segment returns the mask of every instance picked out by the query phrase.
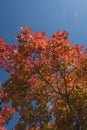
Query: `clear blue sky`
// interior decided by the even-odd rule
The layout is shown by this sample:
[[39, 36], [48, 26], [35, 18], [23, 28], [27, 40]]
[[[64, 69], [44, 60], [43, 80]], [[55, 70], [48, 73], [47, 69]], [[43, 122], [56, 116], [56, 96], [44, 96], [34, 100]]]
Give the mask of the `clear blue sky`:
[[[47, 36], [50, 37], [51, 37], [54, 32], [57, 31], [65, 30], [69, 32], [69, 39], [73, 44], [77, 43], [81, 45], [82, 44], [84, 44], [87, 48], [87, 0], [0, 0], [0, 36], [4, 38], [5, 42], [12, 44], [17, 42], [16, 39], [16, 37], [19, 32], [19, 27], [22, 26], [30, 25], [32, 31], [46, 32]], [[6, 73], [5, 75], [1, 69], [0, 74], [0, 81], [4, 81], [6, 78]], [[14, 124], [13, 123], [12, 121], [11, 123], [8, 127], [7, 130], [11, 130], [10, 126]]]

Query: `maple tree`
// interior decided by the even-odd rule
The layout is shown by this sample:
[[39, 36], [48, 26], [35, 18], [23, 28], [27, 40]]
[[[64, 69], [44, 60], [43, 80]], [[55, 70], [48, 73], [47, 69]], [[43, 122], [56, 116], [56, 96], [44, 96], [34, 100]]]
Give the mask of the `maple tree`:
[[[3, 87], [1, 85], [0, 87], [0, 130], [6, 130], [6, 127], [5, 129], [4, 124], [8, 122], [8, 120], [12, 119], [13, 115], [13, 114], [15, 111], [15, 109], [14, 108], [10, 108], [6, 102], [4, 102], [4, 99], [7, 98], [7, 94]], [[7, 59], [11, 53], [10, 52], [10, 46], [4, 42], [2, 38], [0, 38], [0, 68], [4, 67], [5, 64]], [[2, 103], [4, 105], [2, 108]]]
[[[57, 32], [53, 34], [52, 38], [47, 39], [45, 32], [39, 33], [35, 32], [31, 32], [29, 26], [21, 29], [21, 33], [16, 37], [19, 43], [18, 45], [14, 44], [11, 47], [7, 44], [0, 38], [0, 68], [4, 67], [5, 71], [9, 73], [9, 77], [7, 81], [2, 84], [1, 95], [0, 93], [1, 104], [4, 103], [4, 110], [1, 106], [0, 120], [2, 126], [2, 130], [4, 130], [3, 125], [12, 118], [15, 111], [20, 113], [20, 118], [17, 124], [14, 129], [17, 130], [25, 130], [23, 129], [30, 130], [87, 130], [87, 51], [84, 46], [75, 45], [71, 44], [68, 40], [68, 33], [65, 31], [61, 32]], [[7, 103], [12, 100], [12, 108], [8, 108]]]

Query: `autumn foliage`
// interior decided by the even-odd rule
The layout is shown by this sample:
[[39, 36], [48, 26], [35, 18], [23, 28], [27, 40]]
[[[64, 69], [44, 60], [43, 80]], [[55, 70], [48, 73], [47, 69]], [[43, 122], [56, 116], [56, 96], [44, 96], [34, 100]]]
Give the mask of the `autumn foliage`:
[[[10, 46], [4, 42], [2, 38], [0, 38], [0, 67], [4, 69], [9, 75], [8, 80], [2, 84], [0, 91], [0, 101], [1, 105], [0, 110], [0, 124], [1, 130], [5, 130], [4, 126], [13, 116], [14, 112], [18, 112], [20, 114], [20, 118], [17, 125], [14, 128], [14, 130], [87, 130], [87, 51], [84, 46], [74, 45], [68, 41], [68, 33], [65, 31], [61, 32], [57, 32], [53, 34], [52, 38], [47, 39], [45, 32], [39, 33], [30, 31], [30, 27], [25, 27], [24, 29], [20, 27], [21, 33], [17, 37], [19, 44], [14, 44]], [[12, 105], [11, 109], [7, 104], [12, 100]], [[2, 103], [4, 105], [2, 108]]]

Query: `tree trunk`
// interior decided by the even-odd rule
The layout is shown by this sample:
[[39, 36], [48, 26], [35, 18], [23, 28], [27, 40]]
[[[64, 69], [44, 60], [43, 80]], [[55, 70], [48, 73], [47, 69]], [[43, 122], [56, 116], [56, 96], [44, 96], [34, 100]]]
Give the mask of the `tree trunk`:
[[85, 130], [85, 121], [81, 122], [83, 123], [79, 123], [77, 122], [75, 126], [74, 125], [75, 130]]

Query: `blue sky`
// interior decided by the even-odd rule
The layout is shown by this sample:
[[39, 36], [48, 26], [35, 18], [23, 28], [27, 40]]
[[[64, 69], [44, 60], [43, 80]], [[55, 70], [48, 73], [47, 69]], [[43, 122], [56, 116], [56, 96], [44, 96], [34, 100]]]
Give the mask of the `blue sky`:
[[[65, 30], [69, 32], [69, 40], [74, 44], [78, 43], [78, 44], [82, 45], [82, 44], [86, 46], [87, 48], [87, 0], [0, 0], [0, 36], [4, 38], [5, 42], [9, 43], [10, 44], [17, 43], [16, 38], [16, 37], [19, 32], [19, 27], [22, 26], [30, 25], [32, 31], [46, 32], [47, 36], [50, 37], [51, 37], [54, 32], [57, 31]], [[0, 74], [0, 81], [4, 81], [7, 77], [7, 76], [1, 69]], [[11, 128], [8, 128], [16, 121], [14, 121], [8, 126], [7, 130], [11, 130]]]
[[87, 46], [86, 44], [87, 42], [87, 0], [13, 0], [0, 0], [0, 36], [2, 36], [5, 40], [7, 42], [11, 44], [16, 42], [16, 40], [15, 38], [19, 32], [19, 27], [22, 26], [30, 25], [32, 30], [35, 31], [44, 31], [46, 32], [48, 37], [52, 37], [51, 36], [55, 31], [66, 30], [69, 32], [69, 38], [71, 42], [75, 44], [75, 43], [84, 44]]

